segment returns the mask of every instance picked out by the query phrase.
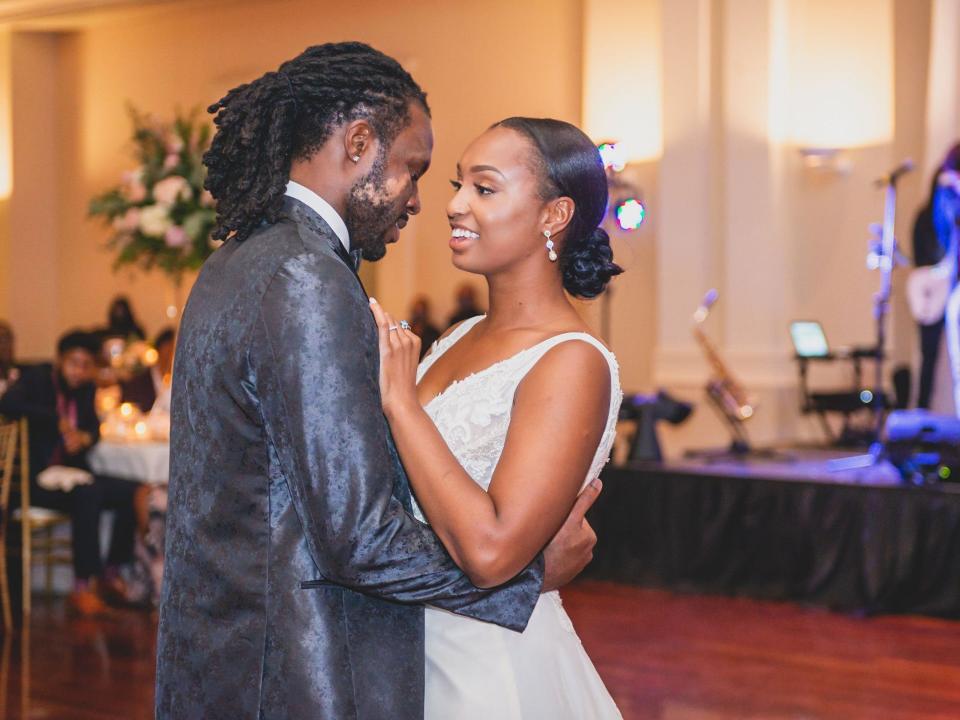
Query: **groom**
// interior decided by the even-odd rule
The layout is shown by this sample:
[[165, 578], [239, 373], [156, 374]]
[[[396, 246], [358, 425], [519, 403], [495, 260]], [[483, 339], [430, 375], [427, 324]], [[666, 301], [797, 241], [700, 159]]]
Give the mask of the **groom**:
[[207, 157], [207, 186], [219, 203], [215, 237], [227, 241], [207, 262], [191, 294], [182, 320], [174, 374], [166, 564], [159, 631], [156, 712], [160, 719], [382, 718], [413, 719], [423, 717], [423, 603], [522, 631], [541, 592], [568, 582], [588, 562], [595, 537], [582, 516], [598, 491], [590, 489], [546, 552], [512, 581], [492, 591], [475, 588], [451, 560], [434, 534], [410, 515], [410, 492], [380, 408], [376, 327], [355, 271], [360, 257], [377, 261], [420, 207], [417, 183], [429, 165], [433, 141], [425, 95], [398, 63], [364, 44], [346, 43], [312, 47], [279, 69], [232, 91], [211, 108], [218, 129]]

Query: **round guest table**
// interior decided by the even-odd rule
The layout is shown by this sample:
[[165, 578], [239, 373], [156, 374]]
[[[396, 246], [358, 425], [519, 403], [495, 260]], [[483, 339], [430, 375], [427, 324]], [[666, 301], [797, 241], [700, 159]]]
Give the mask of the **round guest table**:
[[169, 474], [169, 443], [138, 440], [102, 440], [88, 453], [88, 462], [95, 473], [152, 484], [163, 484], [168, 482]]

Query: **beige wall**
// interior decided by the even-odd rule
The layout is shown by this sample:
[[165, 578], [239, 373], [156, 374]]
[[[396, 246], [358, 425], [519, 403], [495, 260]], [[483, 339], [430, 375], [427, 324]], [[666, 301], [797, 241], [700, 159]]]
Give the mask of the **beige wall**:
[[[22, 306], [10, 306], [25, 352], [40, 352], [63, 327], [101, 323], [111, 296], [119, 291], [130, 294], [145, 326], [151, 333], [163, 325], [173, 290], [162, 276], [127, 270], [112, 272], [110, 254], [102, 248], [107, 231], [84, 216], [88, 197], [115, 183], [132, 161], [126, 153], [130, 128], [124, 104], [167, 117], [175, 107], [207, 106], [231, 87], [273, 68], [311, 44], [352, 38], [366, 41], [399, 59], [427, 90], [433, 111], [436, 140], [433, 169], [422, 183], [424, 211], [405, 231], [402, 242], [375, 271], [379, 298], [401, 315], [415, 292], [425, 291], [433, 298], [438, 319], [450, 311], [454, 287], [463, 280], [450, 266], [444, 206], [450, 193], [448, 181], [461, 149], [491, 122], [512, 114], [551, 116], [578, 122], [580, 102], [580, 3], [573, 0], [541, 0], [519, 3], [497, 0], [479, 5], [426, 0], [407, 3], [373, 1], [361, 11], [342, 3], [293, 0], [285, 2], [216, 2], [183, 4], [102, 16], [65, 34], [38, 36], [32, 41], [48, 45], [40, 66], [51, 84], [57, 77], [62, 120], [56, 132], [42, 132], [34, 123], [19, 122], [18, 153], [45, 158], [61, 178], [62, 194], [50, 213], [50, 201], [16, 184], [18, 202], [30, 216], [57, 225], [57, 230], [45, 230], [39, 247], [30, 250], [44, 271], [49, 307], [24, 316]], [[10, 295], [34, 303], [36, 294], [21, 282]], [[16, 221], [12, 246], [24, 248], [28, 231]], [[35, 71], [15, 61], [14, 76], [27, 80]], [[25, 174], [24, 185], [42, 179], [42, 173]]]
[[11, 93], [11, 32], [0, 29], [0, 318], [9, 318], [10, 288], [7, 279], [7, 272], [10, 266], [10, 234], [9, 219], [10, 187], [12, 180]]
[[62, 148], [60, 143], [61, 117], [57, 60], [60, 41], [57, 36], [46, 34], [16, 33], [11, 40], [12, 98], [13, 193], [9, 203], [8, 225], [10, 236], [7, 254], [10, 269], [6, 278], [9, 296], [7, 308], [16, 332], [18, 354], [22, 357], [47, 357], [51, 342], [61, 328], [59, 308], [61, 259], [58, 252], [58, 207], [62, 197], [60, 163]]
[[10, 291], [9, 278], [10, 256], [9, 252], [10, 240], [9, 215], [10, 199], [0, 199], [0, 318], [5, 319], [10, 318]]

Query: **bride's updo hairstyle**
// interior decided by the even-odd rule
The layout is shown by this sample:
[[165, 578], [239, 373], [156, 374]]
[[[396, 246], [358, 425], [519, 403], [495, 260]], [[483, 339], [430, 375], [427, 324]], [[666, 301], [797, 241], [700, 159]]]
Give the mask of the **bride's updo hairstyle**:
[[608, 189], [604, 167], [598, 150], [590, 139], [574, 125], [554, 119], [512, 117], [496, 123], [493, 127], [505, 127], [520, 133], [531, 142], [533, 149], [532, 157], [535, 172], [540, 179], [539, 194], [545, 202], [562, 196], [572, 198], [575, 210], [559, 248], [559, 262], [565, 290], [573, 296], [589, 299], [601, 294], [612, 277], [624, 271], [614, 262], [608, 234], [600, 225], [607, 211]]

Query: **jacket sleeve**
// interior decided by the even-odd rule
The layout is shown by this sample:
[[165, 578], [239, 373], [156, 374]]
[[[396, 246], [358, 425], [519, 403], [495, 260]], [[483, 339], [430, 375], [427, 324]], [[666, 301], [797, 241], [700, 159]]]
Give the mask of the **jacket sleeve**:
[[540, 594], [543, 577], [542, 555], [510, 582], [492, 590], [477, 589], [453, 562], [432, 530], [407, 513], [393, 491], [403, 485], [402, 471], [382, 413], [378, 384], [379, 356], [375, 324], [357, 279], [338, 261], [325, 263], [323, 258], [302, 257], [288, 261], [273, 278], [265, 294], [251, 348], [251, 364], [268, 439], [274, 447], [306, 535], [308, 548], [321, 574], [329, 581], [383, 598], [408, 603], [425, 603], [522, 631]]
[[100, 438], [100, 422], [96, 412], [96, 386], [91, 385], [84, 389], [82, 395], [79, 401], [83, 404], [78, 413], [78, 427], [91, 435], [92, 441], [91, 447], [99, 442]]
[[36, 388], [40, 385], [39, 376], [41, 372], [49, 373], [48, 366], [38, 366], [24, 371], [20, 378], [0, 397], [0, 414], [13, 419], [25, 417], [31, 421], [56, 427], [58, 418], [55, 406], [40, 401], [36, 396]]

